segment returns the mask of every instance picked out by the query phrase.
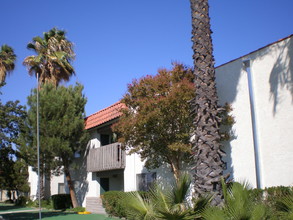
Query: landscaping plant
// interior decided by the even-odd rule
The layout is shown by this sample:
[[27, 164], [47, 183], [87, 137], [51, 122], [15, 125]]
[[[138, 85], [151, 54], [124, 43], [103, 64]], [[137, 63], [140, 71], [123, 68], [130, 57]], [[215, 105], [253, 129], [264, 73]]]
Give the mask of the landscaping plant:
[[199, 199], [195, 201], [194, 205], [187, 199], [191, 183], [191, 179], [187, 174], [183, 174], [179, 179], [179, 180], [168, 186], [164, 185], [155, 185], [149, 192], [149, 196], [143, 198], [139, 193], [135, 192], [126, 195], [123, 200], [126, 205], [126, 218], [135, 220], [146, 219], [157, 219], [180, 220], [198, 219], [202, 218], [202, 213], [209, 205], [211, 197], [204, 197]]
[[267, 207], [260, 201], [255, 201], [253, 197], [248, 183], [241, 183], [235, 182], [226, 184], [222, 178], [222, 186], [224, 198], [224, 202], [222, 206], [217, 206], [219, 207], [214, 206], [206, 209], [203, 215], [204, 219], [211, 220], [242, 219], [252, 220], [269, 219], [269, 211]]

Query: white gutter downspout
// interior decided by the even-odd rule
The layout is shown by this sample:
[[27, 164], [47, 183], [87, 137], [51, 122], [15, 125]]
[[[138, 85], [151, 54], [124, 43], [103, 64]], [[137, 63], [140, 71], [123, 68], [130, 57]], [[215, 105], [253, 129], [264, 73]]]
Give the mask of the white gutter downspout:
[[253, 134], [254, 154], [255, 160], [255, 164], [256, 180], [257, 188], [261, 189], [262, 187], [262, 177], [261, 168], [260, 155], [259, 146], [258, 133], [256, 116], [255, 105], [254, 93], [253, 86], [253, 82], [251, 70], [251, 61], [249, 58], [248, 60], [244, 60], [243, 63], [245, 69], [247, 73], [248, 82], [249, 94], [250, 103], [251, 115], [252, 126]]

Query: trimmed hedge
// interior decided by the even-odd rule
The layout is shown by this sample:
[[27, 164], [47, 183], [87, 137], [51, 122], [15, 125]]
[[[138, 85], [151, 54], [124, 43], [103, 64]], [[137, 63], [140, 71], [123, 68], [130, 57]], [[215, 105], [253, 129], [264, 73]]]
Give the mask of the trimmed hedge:
[[57, 195], [53, 195], [51, 196], [53, 203], [53, 208], [57, 210], [65, 210], [71, 208], [72, 208], [72, 204], [70, 194], [55, 194]]
[[105, 192], [102, 196], [101, 194], [102, 202], [106, 212], [111, 216], [115, 216], [121, 218], [126, 217], [125, 209], [123, 205], [120, 201], [121, 201], [124, 195], [124, 192], [120, 191], [107, 191], [109, 192]]
[[278, 186], [276, 187], [270, 187], [263, 189], [252, 189], [252, 194], [256, 201], [257, 200], [261, 200], [269, 205], [271, 205], [276, 201], [283, 198], [285, 196], [293, 196], [293, 187]]

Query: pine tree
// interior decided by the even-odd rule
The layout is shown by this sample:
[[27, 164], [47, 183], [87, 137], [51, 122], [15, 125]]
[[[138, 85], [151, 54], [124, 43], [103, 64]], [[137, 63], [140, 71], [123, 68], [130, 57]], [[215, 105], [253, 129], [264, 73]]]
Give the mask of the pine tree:
[[[40, 171], [49, 177], [53, 171], [54, 174], [59, 174], [64, 173], [68, 184], [73, 206], [77, 208], [78, 204], [74, 189], [73, 181], [71, 179], [70, 170], [70, 166], [74, 160], [74, 154], [79, 151], [81, 151], [85, 148], [87, 139], [87, 134], [84, 128], [84, 119], [85, 115], [84, 108], [86, 103], [86, 99], [82, 93], [83, 86], [79, 84], [75, 86], [64, 87], [64, 86], [55, 87], [54, 85], [45, 83], [40, 90], [40, 125], [40, 155], [41, 167]], [[23, 138], [23, 143], [21, 151], [24, 154], [26, 158], [31, 158], [29, 162], [35, 169], [37, 165], [36, 148], [36, 88], [28, 98], [28, 106], [30, 107], [28, 113], [27, 130], [26, 134]]]

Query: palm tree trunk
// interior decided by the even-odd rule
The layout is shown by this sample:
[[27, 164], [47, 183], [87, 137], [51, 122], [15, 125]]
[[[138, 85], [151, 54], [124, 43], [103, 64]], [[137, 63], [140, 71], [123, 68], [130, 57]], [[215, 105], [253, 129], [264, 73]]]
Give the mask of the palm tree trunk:
[[220, 204], [222, 195], [220, 180], [223, 173], [224, 163], [221, 158], [224, 154], [220, 149], [219, 118], [218, 99], [215, 82], [215, 74], [212, 39], [211, 40], [211, 35], [208, 0], [190, 0], [192, 15], [192, 32], [194, 68], [196, 93], [193, 102], [193, 112], [195, 116], [194, 124], [196, 128], [195, 133], [195, 143], [193, 147], [194, 159], [196, 164], [194, 172], [195, 187], [195, 191], [199, 196], [209, 192], [209, 193], [213, 192], [216, 194], [213, 204]]
[[68, 167], [64, 167], [64, 171], [67, 182], [69, 189], [70, 194], [73, 207], [74, 208], [78, 207], [79, 206], [78, 203], [75, 192], [74, 187], [73, 180], [72, 182], [71, 176], [69, 170], [69, 168]]

